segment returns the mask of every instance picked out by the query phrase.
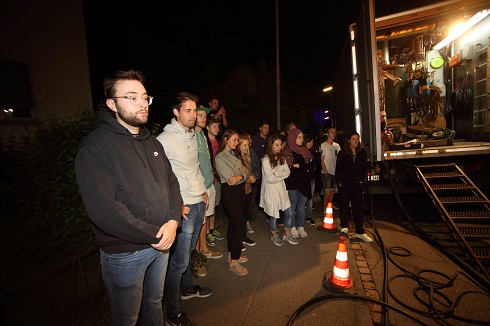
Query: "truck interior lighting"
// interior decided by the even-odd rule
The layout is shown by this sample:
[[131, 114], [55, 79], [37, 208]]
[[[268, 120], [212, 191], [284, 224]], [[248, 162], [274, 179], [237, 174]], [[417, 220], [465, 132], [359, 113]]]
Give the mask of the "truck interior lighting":
[[475, 151], [490, 150], [490, 144], [487, 145], [471, 147], [467, 147], [451, 148], [445, 149], [445, 152], [458, 152], [471, 151]]
[[490, 12], [490, 10], [484, 10], [479, 12], [472, 17], [465, 23], [460, 27], [462, 28], [453, 29], [449, 35], [444, 39], [436, 45], [435, 44], [434, 49], [439, 50], [443, 48], [456, 39], [486, 17]]

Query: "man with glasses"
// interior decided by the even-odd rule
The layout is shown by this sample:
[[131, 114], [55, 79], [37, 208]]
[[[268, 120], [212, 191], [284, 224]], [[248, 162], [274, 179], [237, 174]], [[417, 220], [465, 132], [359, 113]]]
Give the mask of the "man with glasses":
[[175, 118], [172, 118], [171, 123], [166, 125], [163, 131], [157, 138], [162, 144], [166, 154], [179, 181], [181, 194], [185, 205], [189, 207], [189, 212], [183, 216], [176, 238], [175, 244], [171, 251], [169, 264], [165, 286], [165, 303], [167, 314], [166, 325], [188, 325], [189, 321], [186, 315], [181, 309], [180, 300], [185, 300], [196, 297], [203, 298], [212, 295], [211, 289], [201, 287], [192, 283], [192, 267], [190, 263], [191, 253], [196, 247], [197, 241], [204, 218], [206, 208], [208, 204], [208, 195], [206, 191], [205, 181], [200, 169], [198, 157], [198, 147], [195, 134], [193, 129], [196, 121], [198, 98], [194, 95], [184, 92], [180, 92], [171, 100], [171, 105]]
[[108, 292], [111, 310], [112, 325], [136, 325], [141, 305], [142, 315], [144, 325], [163, 325], [164, 321], [162, 303], [165, 278], [169, 257], [168, 252], [174, 241], [182, 210], [182, 198], [180, 193], [178, 180], [172, 170], [161, 144], [144, 127], [148, 120], [149, 106], [152, 102], [152, 97], [147, 94], [144, 85], [144, 78], [140, 71], [117, 71], [103, 80], [107, 106], [112, 112], [100, 111], [97, 128], [85, 137], [76, 156], [76, 176], [82, 199], [94, 233], [95, 244], [99, 245], [102, 276]]

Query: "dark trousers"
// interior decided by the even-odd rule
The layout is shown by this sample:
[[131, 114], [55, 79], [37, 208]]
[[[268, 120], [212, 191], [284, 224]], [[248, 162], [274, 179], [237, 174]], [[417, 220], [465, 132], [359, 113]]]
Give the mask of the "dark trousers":
[[229, 220], [227, 231], [227, 244], [228, 250], [231, 254], [231, 260], [238, 260], [241, 255], [242, 243], [243, 237], [246, 231], [246, 225], [244, 214], [245, 194], [244, 183], [231, 186], [226, 183], [221, 183], [221, 202]]
[[[252, 215], [254, 207], [255, 204], [253, 200], [254, 198], [253, 190], [250, 193], [245, 195], [244, 206], [244, 219], [245, 227], [243, 237], [244, 239], [246, 236], [246, 223], [252, 219]], [[252, 184], [252, 189], [253, 189], [253, 185]]]
[[246, 194], [245, 213], [245, 217], [246, 221], [251, 221], [253, 218], [254, 213], [256, 204], [256, 198], [258, 190], [258, 182], [256, 182], [252, 184], [251, 185], [252, 192], [247, 195]]
[[340, 216], [341, 228], [347, 228], [349, 219], [348, 215], [349, 209], [349, 202], [351, 203], [351, 207], [353, 218], [355, 223], [355, 227], [356, 233], [360, 234], [364, 234], [363, 222], [364, 218], [362, 209], [363, 203], [363, 187], [362, 183], [346, 183], [344, 182], [340, 188], [339, 192], [340, 198]]

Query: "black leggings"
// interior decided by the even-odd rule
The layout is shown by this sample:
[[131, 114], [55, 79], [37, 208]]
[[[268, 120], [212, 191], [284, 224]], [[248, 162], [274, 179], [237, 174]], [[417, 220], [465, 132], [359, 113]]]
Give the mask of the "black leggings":
[[227, 232], [227, 244], [228, 250], [231, 254], [231, 260], [237, 260], [241, 257], [242, 241], [246, 230], [245, 225], [244, 209], [245, 199], [245, 192], [244, 183], [231, 186], [226, 183], [221, 183], [221, 202], [229, 220]]

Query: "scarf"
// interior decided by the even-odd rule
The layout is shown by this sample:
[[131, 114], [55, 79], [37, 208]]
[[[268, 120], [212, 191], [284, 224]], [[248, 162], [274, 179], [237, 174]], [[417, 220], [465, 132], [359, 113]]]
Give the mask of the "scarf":
[[313, 157], [311, 153], [305, 146], [296, 144], [296, 140], [298, 135], [303, 132], [299, 129], [293, 129], [288, 133], [287, 138], [287, 144], [283, 151], [287, 162], [289, 166], [293, 166], [293, 152], [303, 156], [305, 160], [305, 163], [309, 162]]

